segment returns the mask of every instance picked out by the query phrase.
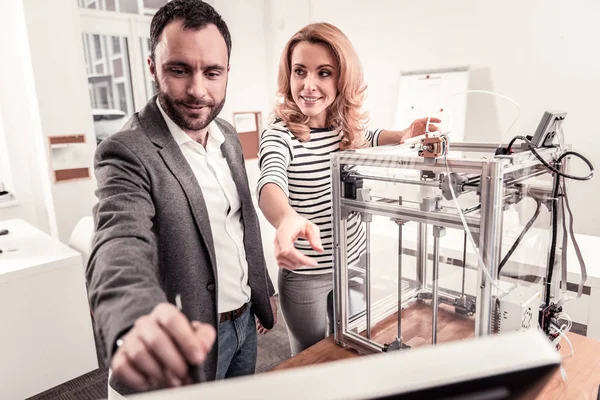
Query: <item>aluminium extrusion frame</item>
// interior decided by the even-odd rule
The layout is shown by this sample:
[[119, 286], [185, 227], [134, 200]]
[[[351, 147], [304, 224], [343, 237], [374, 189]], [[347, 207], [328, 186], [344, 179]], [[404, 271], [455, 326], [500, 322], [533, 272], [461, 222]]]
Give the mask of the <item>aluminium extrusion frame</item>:
[[[370, 234], [369, 222], [373, 215], [383, 216], [399, 221], [399, 253], [398, 268], [401, 269], [402, 241], [402, 226], [404, 222], [412, 221], [417, 223], [416, 286], [401, 294], [401, 279], [398, 283], [399, 297], [395, 303], [376, 306], [375, 318], [379, 320], [413, 303], [425, 292], [431, 295], [433, 306], [432, 336], [434, 345], [436, 340], [438, 295], [437, 279], [433, 279], [433, 288], [427, 288], [426, 275], [428, 254], [427, 247], [427, 224], [434, 227], [434, 243], [433, 274], [437, 278], [439, 263], [439, 240], [445, 228], [464, 229], [459, 215], [435, 211], [425, 211], [401, 205], [343, 198], [341, 173], [345, 165], [405, 169], [446, 173], [446, 161], [450, 171], [465, 174], [472, 174], [480, 176], [479, 195], [481, 205], [478, 216], [464, 215], [470, 231], [477, 234], [480, 253], [483, 261], [493, 279], [498, 280], [498, 269], [500, 258], [503, 210], [506, 199], [505, 190], [528, 178], [547, 173], [546, 169], [530, 151], [523, 151], [515, 154], [487, 159], [441, 158], [427, 160], [419, 156], [405, 155], [376, 154], [370, 149], [357, 151], [343, 151], [331, 154], [334, 273], [334, 338], [339, 345], [352, 347], [360, 352], [367, 353], [386, 351], [385, 347], [371, 339], [371, 323], [373, 319], [370, 289], [371, 279], [369, 246], [366, 255], [366, 290], [367, 306], [365, 311], [367, 322], [365, 338], [350, 327], [347, 246], [347, 218], [351, 212], [360, 213], [366, 222], [367, 242]], [[475, 336], [493, 334], [494, 326], [496, 290], [478, 267], [475, 321]], [[452, 143], [452, 151], [495, 153], [498, 145], [483, 143]], [[548, 163], [555, 161], [560, 153], [555, 147], [537, 150], [541, 157]], [[386, 178], [381, 180], [427, 186], [432, 186], [430, 181], [418, 181], [408, 182], [402, 179]], [[373, 175], [364, 179], [374, 179]], [[445, 293], [446, 298], [453, 296]]]

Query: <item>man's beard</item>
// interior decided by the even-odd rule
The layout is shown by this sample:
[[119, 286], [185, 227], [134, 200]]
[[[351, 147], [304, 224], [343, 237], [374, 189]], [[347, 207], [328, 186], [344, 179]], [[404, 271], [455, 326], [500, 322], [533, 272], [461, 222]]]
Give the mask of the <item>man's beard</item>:
[[[184, 130], [195, 131], [199, 131], [207, 127], [217, 116], [223, 108], [225, 101], [225, 95], [219, 103], [212, 101], [208, 101], [190, 96], [183, 100], [174, 99], [161, 89], [159, 82], [155, 79], [155, 83], [158, 99], [161, 106], [165, 112], [171, 119], [176, 124]], [[195, 120], [190, 120], [180, 109], [185, 107], [185, 105], [192, 106], [198, 106], [209, 107], [211, 111], [205, 120], [197, 120], [198, 114], [194, 113], [188, 114]]]

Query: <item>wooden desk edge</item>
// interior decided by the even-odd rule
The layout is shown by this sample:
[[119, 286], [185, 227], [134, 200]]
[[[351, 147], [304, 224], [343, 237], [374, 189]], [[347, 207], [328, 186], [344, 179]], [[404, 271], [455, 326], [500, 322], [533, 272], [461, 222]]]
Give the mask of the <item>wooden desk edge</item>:
[[[556, 371], [548, 380], [535, 397], [527, 397], [541, 400], [556, 399], [577, 399], [596, 400], [600, 383], [600, 342], [574, 333], [567, 334], [572, 343], [575, 351], [575, 356], [563, 360], [563, 366], [567, 376], [567, 383], [563, 380], [560, 371]], [[360, 355], [356, 350], [349, 348], [344, 348], [336, 344], [333, 336], [329, 336], [311, 347], [275, 367], [271, 371], [276, 371], [353, 358]], [[562, 356], [570, 354], [570, 349], [567, 343], [563, 340], [561, 351]]]

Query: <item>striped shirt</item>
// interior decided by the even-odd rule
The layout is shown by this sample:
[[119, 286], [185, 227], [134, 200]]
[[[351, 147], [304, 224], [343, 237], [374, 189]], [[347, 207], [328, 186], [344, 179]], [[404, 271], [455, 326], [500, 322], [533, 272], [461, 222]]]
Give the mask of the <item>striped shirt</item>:
[[[261, 171], [257, 189], [259, 196], [262, 187], [270, 182], [279, 186], [286, 195], [292, 208], [300, 215], [318, 226], [324, 252], [318, 253], [312, 249], [308, 241], [304, 239], [298, 239], [295, 243], [295, 248], [317, 261], [318, 266], [299, 268], [293, 272], [304, 274], [319, 274], [332, 272], [333, 260], [332, 243], [333, 239], [332, 220], [330, 154], [338, 151], [342, 137], [341, 130], [328, 128], [311, 129], [309, 142], [299, 142], [281, 120], [276, 120], [263, 131], [260, 139], [259, 162]], [[350, 264], [356, 263], [365, 250], [365, 231], [359, 214], [353, 213], [347, 219], [348, 253], [348, 260]], [[365, 139], [369, 145], [376, 147], [381, 130], [365, 130]]]

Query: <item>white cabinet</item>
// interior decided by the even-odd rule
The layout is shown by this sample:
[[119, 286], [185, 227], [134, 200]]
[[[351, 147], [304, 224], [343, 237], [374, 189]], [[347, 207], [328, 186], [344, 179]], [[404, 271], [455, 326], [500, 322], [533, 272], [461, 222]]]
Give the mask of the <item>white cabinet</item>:
[[94, 339], [81, 255], [77, 252], [21, 220], [0, 221], [0, 229], [9, 229], [9, 234], [0, 237], [0, 345], [0, 399], [21, 399], [32, 396], [98, 368]]

